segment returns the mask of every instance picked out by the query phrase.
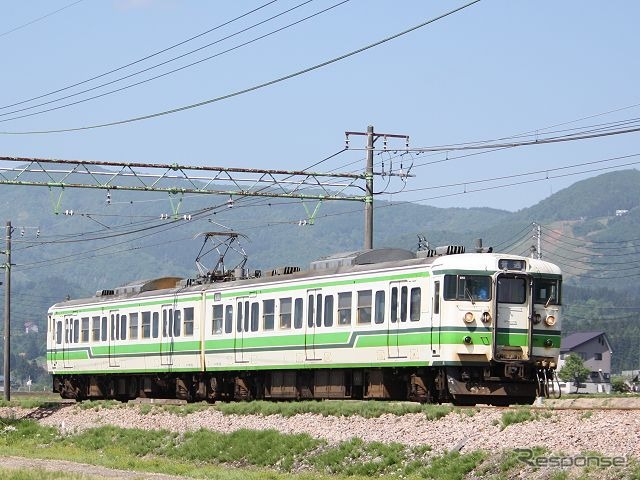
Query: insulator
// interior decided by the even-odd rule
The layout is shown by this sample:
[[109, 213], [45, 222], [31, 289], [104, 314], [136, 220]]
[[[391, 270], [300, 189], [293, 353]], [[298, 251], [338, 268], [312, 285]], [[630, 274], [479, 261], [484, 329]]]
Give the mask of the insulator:
[[40, 229], [38, 228], [36, 232], [36, 238], [38, 238], [40, 234]]
[[109, 191], [107, 191], [106, 198], [106, 202], [107, 204], [111, 204], [111, 195]]
[[234, 202], [232, 198], [230, 198], [227, 202], [228, 209], [229, 208], [233, 208], [234, 204]]
[[65, 210], [64, 214], [68, 216], [72, 216], [74, 213], [74, 211], [72, 210]]
[[190, 221], [192, 217], [191, 216], [190, 214], [188, 214], [183, 215], [183, 220], [185, 220]]
[[160, 215], [160, 219], [163, 220], [167, 220], [169, 217], [169, 215], [165, 213], [163, 213]]
[[20, 233], [22, 237], [23, 237], [25, 233], [25, 229], [23, 228], [21, 228], [21, 232]]

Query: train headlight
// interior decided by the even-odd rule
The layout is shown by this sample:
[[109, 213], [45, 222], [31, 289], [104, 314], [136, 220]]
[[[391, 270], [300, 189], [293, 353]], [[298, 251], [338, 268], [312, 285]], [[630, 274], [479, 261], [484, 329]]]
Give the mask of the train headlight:
[[468, 323], [472, 323], [474, 320], [474, 316], [472, 312], [466, 312], [463, 318], [464, 322]]
[[547, 326], [551, 326], [555, 325], [556, 321], [556, 320], [555, 316], [551, 315], [550, 315], [545, 318], [545, 323]]
[[538, 324], [542, 321], [541, 316], [539, 313], [535, 313], [532, 319], [533, 324]]
[[488, 312], [484, 312], [481, 317], [482, 322], [485, 323], [490, 323], [492, 319], [491, 314]]
[[469, 336], [465, 336], [463, 340], [465, 344], [471, 344], [472, 342], [472, 338]]

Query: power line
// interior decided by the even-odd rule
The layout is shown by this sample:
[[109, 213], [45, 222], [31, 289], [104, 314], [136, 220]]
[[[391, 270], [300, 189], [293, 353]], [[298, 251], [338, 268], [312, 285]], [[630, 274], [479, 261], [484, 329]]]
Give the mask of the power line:
[[474, 0], [466, 4], [423, 22], [410, 28], [365, 46], [342, 55], [284, 76], [256, 85], [227, 94], [192, 104], [179, 107], [164, 111], [112, 122], [70, 128], [33, 131], [16, 131], [12, 132], [6, 131], [0, 132], [3, 135], [18, 135], [41, 134], [59, 133], [80, 131], [126, 124], [159, 117], [176, 113], [218, 102], [258, 90], [302, 75], [327, 66], [363, 52], [383, 44], [419, 29], [462, 10], [470, 6], [479, 2], [481, 0]]
[[84, 0], [78, 0], [67, 5], [56, 10], [39, 17], [35, 19], [20, 25], [2, 33], [0, 33], [0, 37], [3, 37], [12, 33], [18, 30], [22, 29], [35, 23], [45, 19], [73, 6], [74, 6], [82, 2]]

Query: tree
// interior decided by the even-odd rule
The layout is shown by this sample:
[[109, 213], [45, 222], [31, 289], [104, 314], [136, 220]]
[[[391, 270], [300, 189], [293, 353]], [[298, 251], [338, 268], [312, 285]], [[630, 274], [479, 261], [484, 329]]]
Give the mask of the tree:
[[573, 383], [576, 387], [576, 392], [577, 394], [581, 383], [587, 379], [591, 371], [585, 366], [581, 357], [574, 353], [570, 353], [566, 358], [563, 367], [559, 370], [558, 375], [560, 379], [566, 382], [573, 381]]
[[630, 391], [629, 387], [625, 381], [621, 376], [615, 376], [617, 377], [612, 377], [611, 382], [611, 389], [613, 392], [620, 393], [626, 393]]

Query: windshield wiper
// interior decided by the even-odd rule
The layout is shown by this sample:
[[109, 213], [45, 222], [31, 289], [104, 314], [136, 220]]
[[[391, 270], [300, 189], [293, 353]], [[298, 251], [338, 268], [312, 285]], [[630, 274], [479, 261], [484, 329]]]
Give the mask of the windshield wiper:
[[475, 302], [468, 288], [465, 287], [464, 291], [466, 296], [469, 298], [473, 306], [474, 304], [475, 306]]

